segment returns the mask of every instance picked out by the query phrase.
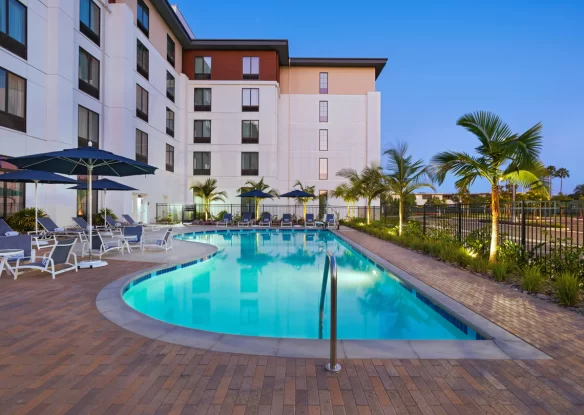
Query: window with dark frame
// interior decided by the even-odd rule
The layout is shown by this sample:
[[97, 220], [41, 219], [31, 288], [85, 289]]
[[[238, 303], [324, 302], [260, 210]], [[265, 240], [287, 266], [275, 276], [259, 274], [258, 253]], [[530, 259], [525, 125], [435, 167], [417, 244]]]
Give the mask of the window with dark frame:
[[137, 39], [137, 72], [141, 74], [144, 78], [149, 79], [149, 50]]
[[206, 57], [197, 56], [195, 59], [195, 69], [194, 80], [206, 80], [211, 79], [212, 61], [211, 57]]
[[257, 152], [241, 152], [241, 176], [259, 176], [259, 163], [258, 165], [259, 153]]
[[172, 145], [166, 144], [166, 170], [170, 172], [174, 172], [174, 148]]
[[211, 120], [194, 120], [194, 143], [211, 143]]
[[173, 102], [175, 102], [175, 79], [173, 75], [169, 72], [167, 70], [166, 83], [166, 94], [167, 98], [171, 100]]
[[328, 94], [328, 73], [326, 72], [321, 72], [319, 75], [319, 90], [320, 94]]
[[319, 104], [319, 122], [328, 122], [328, 101], [320, 101]]
[[146, 5], [143, 0], [138, 0], [137, 5], [137, 26], [148, 38], [149, 34], [149, 9]]
[[255, 120], [243, 120], [242, 123], [242, 144], [255, 144], [259, 143], [259, 121]]
[[[26, 184], [22, 183], [0, 182], [0, 218], [5, 218], [24, 209], [26, 205], [25, 203], [26, 195]], [[0, 175], [6, 173], [14, 172], [19, 170], [17, 167], [5, 160], [7, 157], [3, 155], [0, 155]]]
[[211, 88], [195, 88], [194, 93], [194, 111], [211, 111], [212, 99], [212, 92]]
[[0, 126], [19, 131], [26, 132], [26, 114], [27, 80], [5, 69], [0, 67]]
[[167, 60], [174, 68], [175, 64], [175, 43], [171, 37], [167, 33]]
[[85, 50], [79, 47], [79, 81], [78, 86], [80, 90], [97, 99], [100, 97], [100, 62]]
[[136, 84], [136, 116], [148, 123], [148, 99], [149, 101], [148, 93], [145, 89], [140, 86], [141, 85]]
[[243, 66], [242, 70], [243, 74], [243, 79], [259, 79], [259, 57], [243, 57], [242, 60]]
[[17, 0], [0, 0], [0, 46], [22, 58], [27, 60], [27, 8], [24, 4]]
[[148, 134], [136, 128], [136, 161], [142, 162], [148, 164]]
[[174, 137], [174, 123], [175, 125], [174, 113], [171, 109], [167, 107], [166, 110], [166, 133], [171, 136]]
[[[91, 0], [80, 0], [80, 32], [82, 33], [99, 46], [100, 44], [100, 15], [101, 11], [98, 5]], [[0, 0], [1, 3], [4, 0]]]
[[202, 175], [209, 176], [211, 173], [211, 152], [193, 152], [193, 175]]
[[328, 151], [328, 130], [326, 129], [323, 129], [319, 130], [319, 151]]
[[259, 111], [259, 88], [242, 88], [242, 112], [254, 112]]
[[79, 105], [78, 108], [78, 147], [88, 147], [90, 142], [92, 147], [99, 148], [99, 114]]
[[320, 158], [319, 161], [319, 180], [328, 180], [328, 159], [326, 158]]

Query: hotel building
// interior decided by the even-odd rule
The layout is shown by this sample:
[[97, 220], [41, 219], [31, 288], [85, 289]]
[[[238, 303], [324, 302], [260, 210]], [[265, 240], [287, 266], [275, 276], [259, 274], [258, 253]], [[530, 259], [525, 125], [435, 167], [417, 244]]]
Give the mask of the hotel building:
[[[193, 203], [190, 186], [209, 177], [217, 178], [220, 190], [228, 191], [227, 203], [240, 204], [236, 190], [249, 180], [263, 180], [281, 192], [289, 191], [297, 180], [306, 185], [314, 185], [318, 194], [326, 195], [343, 181], [335, 173], [342, 168], [359, 169], [380, 159], [380, 93], [376, 91], [376, 81], [387, 59], [290, 58], [287, 40], [222, 40], [196, 38], [178, 9], [164, 0], [0, 0], [0, 156], [4, 158], [90, 145], [159, 167], [154, 176], [111, 178], [140, 190], [135, 192], [108, 193], [107, 206], [118, 214], [129, 213], [143, 221], [155, 219], [157, 203]], [[39, 194], [39, 205], [60, 224], [69, 224], [71, 217], [85, 212], [84, 195], [61, 185], [43, 185]], [[32, 185], [0, 183], [0, 217], [34, 205]], [[0, 161], [1, 173], [13, 168], [5, 161]], [[94, 210], [101, 206], [103, 194], [97, 194]], [[287, 204], [291, 201], [275, 199], [273, 203]]]

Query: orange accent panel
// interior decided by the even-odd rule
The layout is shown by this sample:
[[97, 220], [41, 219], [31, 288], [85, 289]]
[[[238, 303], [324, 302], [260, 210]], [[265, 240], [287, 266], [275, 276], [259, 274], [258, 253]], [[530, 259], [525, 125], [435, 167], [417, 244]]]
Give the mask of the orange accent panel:
[[205, 50], [187, 50], [183, 52], [183, 72], [190, 80], [194, 80], [194, 62], [196, 56], [211, 57], [212, 61], [211, 76], [211, 80], [243, 80], [243, 57], [260, 57], [260, 74], [259, 81], [279, 81], [279, 65], [277, 52], [273, 51], [227, 51]]

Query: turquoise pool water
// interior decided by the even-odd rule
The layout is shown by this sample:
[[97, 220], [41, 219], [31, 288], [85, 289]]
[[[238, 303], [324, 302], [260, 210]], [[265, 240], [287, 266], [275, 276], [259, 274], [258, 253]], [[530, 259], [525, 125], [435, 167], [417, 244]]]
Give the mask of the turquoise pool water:
[[474, 331], [382, 269], [328, 231], [254, 231], [183, 234], [178, 239], [214, 244], [219, 250], [218, 254], [207, 261], [152, 277], [130, 287], [124, 294], [124, 300], [134, 309], [156, 319], [177, 325], [209, 331], [241, 335], [311, 339], [328, 338], [330, 318], [330, 285], [326, 292], [324, 330], [319, 331], [319, 307], [326, 250], [332, 251], [337, 259], [338, 269], [338, 339], [382, 339], [435, 340], [458, 339], [475, 340], [481, 338]]

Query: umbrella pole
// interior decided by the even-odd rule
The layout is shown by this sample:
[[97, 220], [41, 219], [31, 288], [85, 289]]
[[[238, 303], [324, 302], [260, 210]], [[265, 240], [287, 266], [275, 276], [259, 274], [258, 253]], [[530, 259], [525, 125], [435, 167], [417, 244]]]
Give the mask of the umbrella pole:
[[107, 209], [106, 198], [106, 194], [107, 190], [105, 188], [104, 190], [103, 205], [104, 213], [103, 220], [104, 218], [104, 223], [108, 224], [107, 223], [106, 217], [107, 215]]
[[92, 227], [93, 229], [92, 222], [92, 166], [88, 166], [87, 185], [88, 193], [87, 197], [88, 203], [88, 207], [87, 209], [88, 213], [89, 235], [89, 262], [92, 262]]
[[35, 236], [39, 237], [38, 236], [38, 181], [35, 181]]

